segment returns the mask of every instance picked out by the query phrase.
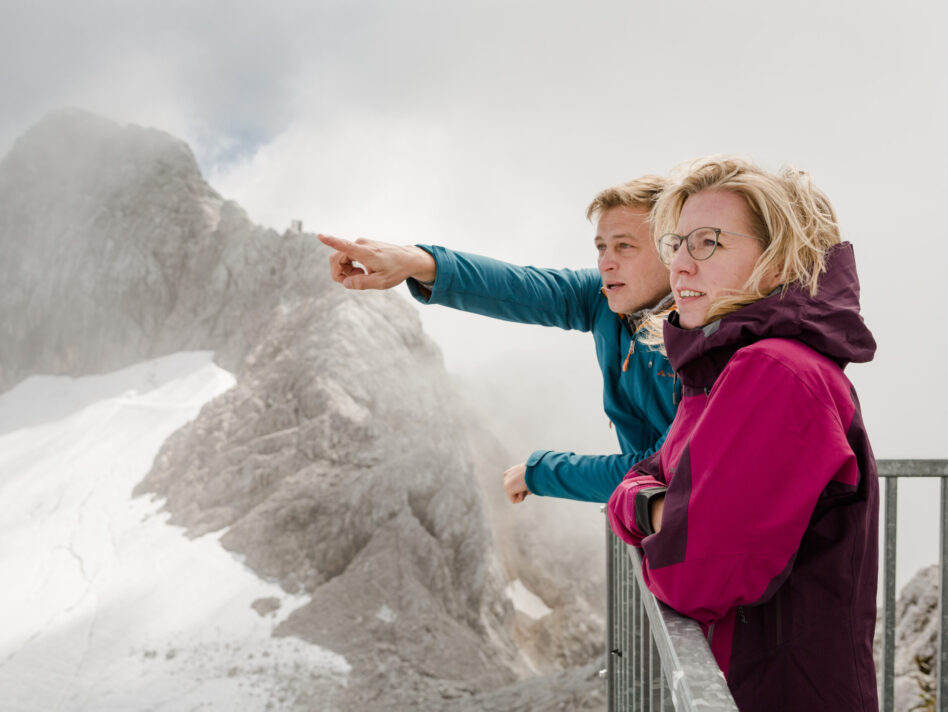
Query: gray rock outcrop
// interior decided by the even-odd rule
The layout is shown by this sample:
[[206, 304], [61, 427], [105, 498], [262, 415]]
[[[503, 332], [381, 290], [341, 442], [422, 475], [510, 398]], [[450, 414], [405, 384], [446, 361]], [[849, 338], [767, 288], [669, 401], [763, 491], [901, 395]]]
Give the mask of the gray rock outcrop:
[[354, 300], [340, 290], [326, 290], [321, 296], [282, 307], [258, 346], [243, 361], [240, 384], [204, 408], [198, 419], [169, 440], [137, 492], [156, 492], [165, 498], [174, 523], [185, 525], [193, 536], [227, 527], [221, 544], [245, 557], [245, 563], [263, 576], [277, 580], [289, 591], [310, 593], [311, 602], [292, 613], [276, 632], [314, 642], [344, 655], [356, 670], [370, 671], [369, 678], [349, 687], [346, 708], [412, 709], [420, 698], [473, 692], [512, 683], [523, 668], [509, 632], [512, 610], [503, 593], [503, 580], [472, 471], [462, 423], [452, 412], [453, 397], [438, 366], [439, 355], [421, 334], [415, 315], [405, 303], [386, 295], [364, 295]]
[[[937, 660], [939, 576], [938, 565], [933, 565], [922, 569], [905, 585], [896, 602], [895, 620], [894, 701], [897, 712], [921, 712], [934, 711], [936, 690], [935, 675]], [[876, 630], [875, 649], [878, 670], [881, 645], [881, 606]]]
[[[0, 307], [0, 392], [32, 373], [79, 375], [106, 371], [179, 350], [214, 349], [217, 361], [237, 376], [237, 386], [205, 406], [198, 418], [169, 439], [136, 494], [162, 497], [173, 521], [192, 536], [227, 529], [221, 541], [259, 575], [311, 598], [283, 622], [276, 633], [316, 643], [344, 655], [353, 667], [349, 686], [333, 700], [342, 710], [497, 709], [546, 709], [602, 707], [601, 683], [586, 669], [560, 671], [591, 662], [601, 650], [602, 624], [595, 612], [602, 585], [586, 555], [550, 547], [536, 521], [504, 522], [497, 501], [485, 500], [481, 485], [513, 461], [482, 427], [472, 423], [443, 369], [439, 352], [422, 332], [416, 315], [400, 296], [389, 293], [348, 293], [329, 282], [325, 248], [311, 235], [270, 231], [252, 224], [238, 205], [223, 199], [205, 183], [187, 145], [158, 131], [117, 125], [79, 111], [50, 115], [20, 139], [0, 165], [0, 273], [7, 290]], [[503, 587], [519, 576], [555, 611], [537, 623], [515, 615]], [[279, 603], [261, 598], [253, 607], [263, 616]], [[310, 709], [313, 701], [303, 694], [286, 709]], [[527, 679], [534, 670], [550, 674], [548, 685]]]

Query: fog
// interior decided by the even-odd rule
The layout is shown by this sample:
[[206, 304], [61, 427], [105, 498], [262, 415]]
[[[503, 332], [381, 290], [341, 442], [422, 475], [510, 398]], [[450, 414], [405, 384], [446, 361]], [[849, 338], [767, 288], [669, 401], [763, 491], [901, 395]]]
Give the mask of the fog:
[[[752, 2], [694, 3], [404, 2], [226, 3], [146, 2], [118, 4], [99, 2], [7, 3], [0, 32], [0, 86], [5, 100], [0, 122], [0, 151], [49, 110], [73, 104], [117, 120], [162, 128], [188, 141], [214, 188], [247, 208], [254, 221], [282, 230], [295, 218], [308, 230], [410, 243], [438, 243], [523, 263], [575, 267], [593, 264], [592, 227], [584, 220], [585, 206], [600, 188], [707, 153], [740, 153], [774, 169], [785, 162], [809, 170], [835, 203], [846, 238], [854, 242], [862, 283], [864, 315], [880, 346], [874, 362], [849, 368], [878, 458], [945, 458], [943, 403], [948, 386], [932, 367], [946, 353], [943, 204], [948, 113], [948, 47], [941, 37], [948, 10], [936, 3], [800, 2], [766, 6]], [[616, 446], [600, 406], [599, 383], [589, 337], [505, 324], [431, 308], [420, 310], [426, 328], [442, 347], [447, 367], [468, 385], [478, 403], [530, 450], [545, 447], [593, 452]], [[937, 508], [933, 496], [905, 496], [901, 499], [908, 530], [899, 556], [906, 574], [936, 554]]]

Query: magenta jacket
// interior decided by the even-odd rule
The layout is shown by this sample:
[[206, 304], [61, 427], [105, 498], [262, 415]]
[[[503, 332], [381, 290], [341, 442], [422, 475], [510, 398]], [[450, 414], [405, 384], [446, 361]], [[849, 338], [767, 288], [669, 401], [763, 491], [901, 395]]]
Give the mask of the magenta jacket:
[[[796, 288], [766, 297], [700, 329], [680, 329], [674, 316], [665, 324], [664, 336], [669, 359], [684, 383], [684, 397], [661, 451], [633, 467], [609, 500], [608, 515], [615, 534], [644, 552], [646, 584], [656, 597], [700, 623], [741, 711], [878, 710], [872, 650], [878, 565], [878, 477], [855, 391], [843, 372], [846, 363], [871, 361], [876, 345], [859, 312], [859, 288], [851, 244], [833, 247], [816, 298]], [[648, 517], [648, 501], [657, 494], [666, 495], [660, 533], [653, 533]]]

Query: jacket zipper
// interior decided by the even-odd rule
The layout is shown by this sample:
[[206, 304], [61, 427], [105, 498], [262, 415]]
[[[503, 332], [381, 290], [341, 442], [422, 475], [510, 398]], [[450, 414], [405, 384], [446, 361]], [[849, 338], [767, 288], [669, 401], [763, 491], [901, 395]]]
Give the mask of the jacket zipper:
[[778, 592], [776, 599], [776, 626], [776, 634], [777, 646], [782, 644], [782, 605], [781, 597]]
[[631, 357], [635, 351], [637, 330], [633, 321], [628, 315], [625, 315], [623, 320], [627, 330], [630, 334], [630, 344], [629, 349], [621, 367], [622, 372], [627, 372]]
[[633, 354], [635, 350], [635, 334], [633, 334], [630, 343], [630, 347], [625, 359], [622, 364], [622, 371], [624, 372], [628, 371], [630, 359]]

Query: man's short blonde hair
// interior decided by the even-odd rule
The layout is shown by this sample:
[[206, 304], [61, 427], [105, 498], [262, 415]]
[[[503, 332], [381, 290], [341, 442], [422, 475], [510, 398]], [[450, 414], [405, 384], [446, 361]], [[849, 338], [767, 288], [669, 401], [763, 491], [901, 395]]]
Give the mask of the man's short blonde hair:
[[657, 201], [659, 195], [664, 189], [668, 182], [666, 178], [654, 175], [646, 175], [638, 179], [603, 190], [594, 199], [588, 207], [586, 215], [590, 221], [601, 216], [605, 212], [617, 207], [625, 207], [645, 210], [650, 212]]
[[836, 215], [826, 195], [813, 184], [808, 173], [787, 166], [776, 173], [770, 173], [739, 157], [711, 156], [684, 164], [674, 171], [669, 185], [653, 209], [653, 234], [657, 241], [663, 234], [674, 232], [685, 202], [690, 197], [704, 190], [728, 191], [742, 197], [748, 209], [754, 234], [763, 239], [765, 248], [743, 289], [717, 300], [710, 307], [705, 319], [710, 321], [766, 296], [763, 286], [775, 278], [778, 284], [808, 290], [812, 296], [816, 293], [820, 276], [825, 270], [825, 252], [841, 240]]

